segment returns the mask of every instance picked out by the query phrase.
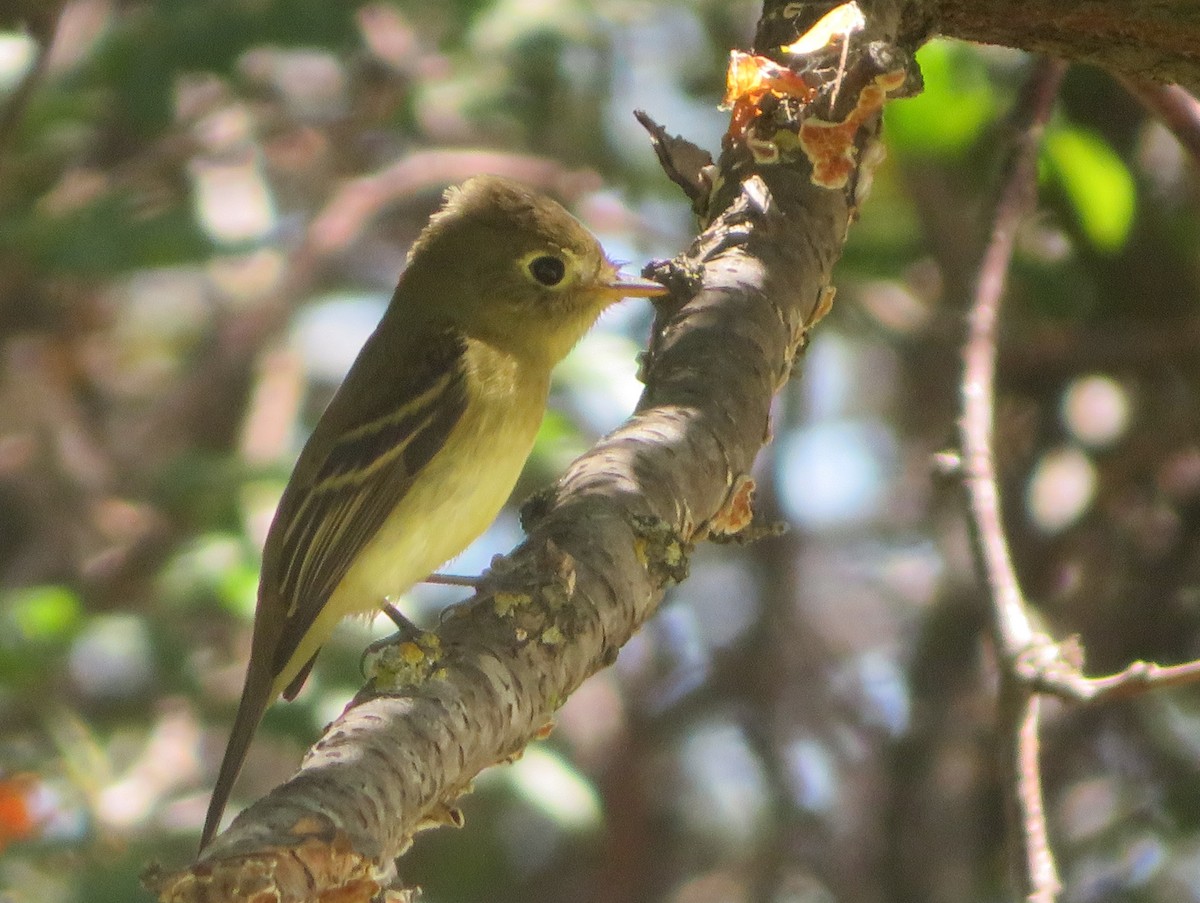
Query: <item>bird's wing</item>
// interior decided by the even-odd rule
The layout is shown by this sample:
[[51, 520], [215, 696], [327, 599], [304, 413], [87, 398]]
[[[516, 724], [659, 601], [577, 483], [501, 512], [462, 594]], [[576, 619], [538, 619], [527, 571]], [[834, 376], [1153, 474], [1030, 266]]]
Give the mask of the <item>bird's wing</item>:
[[270, 561], [270, 591], [283, 611], [283, 624], [273, 654], [273, 673], [277, 676], [287, 667], [301, 641], [355, 559], [413, 485], [422, 469], [443, 445], [465, 409], [467, 400], [463, 337], [447, 331], [419, 344], [400, 343], [407, 360], [398, 364], [395, 354], [363, 356], [359, 360], [383, 362], [370, 370], [354, 367], [304, 450], [278, 511], [263, 558]]
[[[453, 331], [427, 336], [422, 329], [407, 335], [375, 331], [304, 448], [278, 508], [265, 547], [254, 643], [242, 697], [206, 816], [200, 849], [213, 839], [254, 732], [272, 699], [275, 682], [288, 666], [302, 640], [357, 555], [412, 486], [425, 465], [443, 445], [466, 407], [465, 342]], [[299, 690], [311, 662], [289, 677], [288, 697]]]

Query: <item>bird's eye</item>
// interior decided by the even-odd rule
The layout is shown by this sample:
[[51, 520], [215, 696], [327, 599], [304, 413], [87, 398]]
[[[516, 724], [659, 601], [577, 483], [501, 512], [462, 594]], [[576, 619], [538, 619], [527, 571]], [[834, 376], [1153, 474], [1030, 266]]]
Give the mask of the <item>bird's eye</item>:
[[544, 255], [534, 258], [528, 265], [529, 272], [535, 280], [543, 285], [550, 287], [557, 285], [563, 280], [566, 270], [564, 261], [556, 256]]

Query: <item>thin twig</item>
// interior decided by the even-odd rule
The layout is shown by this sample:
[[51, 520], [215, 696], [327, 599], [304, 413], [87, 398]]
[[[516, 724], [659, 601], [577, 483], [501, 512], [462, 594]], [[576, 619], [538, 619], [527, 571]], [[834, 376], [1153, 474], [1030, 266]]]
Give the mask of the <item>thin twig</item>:
[[[993, 450], [995, 381], [1000, 307], [1019, 223], [1032, 205], [1037, 148], [1066, 65], [1046, 59], [1036, 65], [1014, 110], [1014, 139], [994, 213], [992, 235], [980, 262], [964, 352], [963, 415], [960, 423], [963, 483], [967, 493], [973, 546], [990, 594], [993, 632], [1003, 668], [999, 719], [1013, 827], [1020, 833], [1019, 879], [1025, 899], [1033, 903], [1053, 903], [1061, 887], [1047, 831], [1039, 762], [1039, 694], [1048, 693], [1073, 702], [1093, 702], [1133, 696], [1151, 689], [1200, 682], [1200, 661], [1172, 666], [1136, 662], [1115, 675], [1089, 679], [1081, 671], [1082, 651], [1073, 639], [1060, 644], [1034, 630], [1014, 568], [1003, 528]], [[1159, 114], [1183, 145], [1200, 161], [1200, 104], [1180, 87], [1129, 83], [1130, 89]]]
[[1010, 769], [1015, 780], [1009, 799], [1013, 810], [1013, 823], [1021, 827], [1023, 842], [1021, 846], [1023, 889], [1027, 903], [1053, 903], [1061, 886], [1048, 834], [1041, 783], [1039, 729], [1041, 697], [1016, 681], [1010, 681], [1001, 708], [1013, 712], [1013, 728], [1005, 732], [1011, 744]]
[[1153, 690], [1200, 683], [1200, 660], [1169, 666], [1164, 666], [1149, 662], [1139, 661], [1131, 664], [1119, 673], [1103, 677], [1086, 678], [1074, 666], [1039, 668], [1034, 678], [1038, 690], [1052, 694], [1071, 702], [1090, 703], [1128, 698]]
[[1057, 61], [1039, 61], [1015, 110], [1015, 140], [994, 214], [992, 236], [981, 260], [964, 353], [963, 414], [960, 425], [964, 484], [967, 491], [976, 548], [993, 600], [997, 637], [1004, 657], [1013, 659], [1030, 644], [1033, 632], [1003, 532], [992, 446], [998, 315], [1008, 269], [1011, 261], [1017, 227], [1033, 201], [1036, 151], [1065, 67]]
[[1126, 88], [1163, 122], [1193, 159], [1194, 162], [1200, 163], [1200, 102], [1181, 86], [1143, 82], [1126, 77], [1121, 79]]
[[1061, 888], [1047, 834], [1038, 763], [1038, 700], [1031, 684], [1018, 673], [1017, 665], [1023, 653], [1037, 642], [1003, 531], [993, 451], [995, 378], [999, 311], [1018, 226], [1034, 201], [1036, 154], [1044, 126], [1049, 117], [1065, 67], [1060, 61], [1041, 60], [1035, 65], [1014, 111], [1014, 139], [994, 213], [992, 236], [981, 259], [964, 352], [963, 413], [960, 423], [964, 488], [967, 494], [973, 545], [991, 598], [993, 631], [1004, 669], [999, 728], [1008, 748], [1004, 763], [1014, 828], [1020, 832], [1019, 879], [1025, 898], [1038, 903], [1052, 903]]

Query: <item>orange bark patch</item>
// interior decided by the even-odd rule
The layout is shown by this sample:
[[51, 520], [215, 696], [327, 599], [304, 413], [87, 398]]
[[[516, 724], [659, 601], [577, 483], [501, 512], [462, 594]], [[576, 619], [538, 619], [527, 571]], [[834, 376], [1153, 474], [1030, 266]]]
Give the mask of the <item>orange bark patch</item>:
[[759, 115], [759, 105], [764, 97], [769, 94], [779, 98], [795, 98], [807, 103], [815, 94], [815, 89], [802, 76], [783, 65], [763, 56], [736, 51], [731, 51], [729, 67], [727, 73], [727, 89], [722, 107], [732, 110], [728, 136], [735, 139], [744, 136], [746, 129]]
[[753, 510], [752, 505], [756, 484], [752, 477], [742, 474], [736, 481], [722, 507], [709, 522], [709, 529], [712, 534], [727, 536], [737, 534], [750, 525], [753, 519]]
[[855, 108], [840, 122], [830, 122], [813, 118], [805, 121], [800, 127], [799, 143], [813, 166], [812, 182], [820, 186], [833, 189], [845, 187], [853, 170], [856, 158], [855, 139], [860, 128], [881, 109], [889, 93], [903, 86], [906, 80], [906, 72], [900, 70], [879, 75], [861, 91]]

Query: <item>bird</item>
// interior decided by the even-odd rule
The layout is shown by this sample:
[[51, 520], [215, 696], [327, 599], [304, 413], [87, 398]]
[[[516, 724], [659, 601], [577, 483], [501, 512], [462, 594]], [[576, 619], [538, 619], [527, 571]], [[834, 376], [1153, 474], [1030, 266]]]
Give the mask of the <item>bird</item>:
[[372, 613], [452, 559], [486, 529], [508, 499], [532, 447], [547, 404], [551, 371], [610, 305], [624, 297], [654, 297], [668, 292], [660, 283], [626, 275], [607, 258], [596, 238], [561, 205], [512, 179], [482, 174], [446, 191], [443, 202], [413, 244], [389, 305], [304, 445], [282, 495], [265, 541], [245, 683], [202, 830], [201, 851], [213, 840], [255, 731], [276, 697], [295, 698], [336, 624], [349, 615]]

